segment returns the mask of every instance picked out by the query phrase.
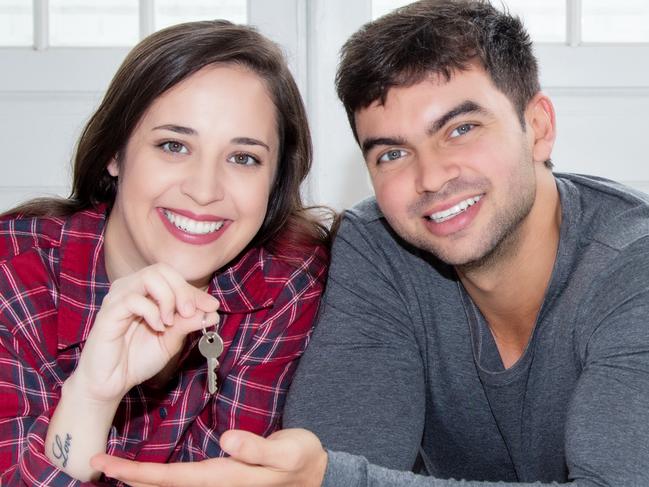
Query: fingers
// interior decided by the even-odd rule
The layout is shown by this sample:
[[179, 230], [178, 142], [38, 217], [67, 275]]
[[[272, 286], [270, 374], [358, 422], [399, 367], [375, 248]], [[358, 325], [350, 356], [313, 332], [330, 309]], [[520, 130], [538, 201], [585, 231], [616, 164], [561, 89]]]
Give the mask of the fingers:
[[104, 454], [100, 454], [91, 458], [90, 464], [94, 468], [102, 472], [107, 476], [125, 482], [134, 487], [142, 487], [155, 486], [162, 487], [173, 486], [196, 487], [219, 485], [214, 483], [214, 475], [218, 475], [219, 469], [218, 462], [224, 459], [215, 459], [198, 462], [176, 463], [167, 464], [140, 462], [128, 460]]
[[218, 307], [218, 301], [207, 293], [187, 283], [183, 277], [176, 270], [169, 266], [164, 264], [157, 264], [146, 269], [151, 273], [148, 277], [155, 279], [163, 279], [167, 284], [173, 293], [174, 300], [172, 304], [178, 314], [184, 318], [190, 318], [199, 311], [215, 311]]
[[200, 330], [204, 327], [209, 328], [219, 323], [219, 315], [216, 311], [207, 313], [199, 312], [189, 318], [184, 318], [177, 315], [174, 321], [174, 326], [166, 330], [166, 332], [172, 335], [183, 336], [194, 331]]
[[[242, 431], [230, 431], [223, 434], [220, 441], [222, 449], [231, 454], [231, 458], [214, 458], [197, 462], [164, 464], [135, 462], [103, 454], [94, 456], [91, 460], [91, 466], [110, 477], [137, 487], [155, 485], [159, 487], [181, 486], [186, 487], [298, 487], [317, 487], [321, 486], [326, 466], [327, 457], [315, 435], [305, 430], [294, 429], [277, 432], [267, 439]], [[293, 460], [288, 461], [301, 466], [288, 468], [277, 468], [282, 462], [277, 460], [284, 456], [300, 457], [300, 447], [306, 447], [307, 453], [306, 462]]]
[[[174, 324], [173, 310], [175, 309], [180, 317], [185, 318], [191, 318], [198, 314], [202, 320], [204, 313], [214, 313], [206, 320], [208, 325], [216, 324], [218, 317], [214, 318], [219, 305], [218, 300], [206, 292], [191, 285], [173, 268], [164, 264], [157, 264], [146, 269], [149, 271], [145, 277], [145, 290], [150, 293], [152, 280], [159, 281], [163, 281], [168, 287], [171, 293], [170, 300], [164, 304], [170, 309], [171, 320], [165, 323], [169, 325]], [[158, 296], [152, 295], [153, 298], [160, 303]]]
[[274, 444], [273, 440], [267, 439], [249, 432], [240, 430], [229, 430], [222, 434], [220, 441], [221, 448], [227, 453], [237, 460], [249, 464], [281, 469], [286, 459], [286, 452], [283, 448], [279, 448]]
[[248, 432], [239, 430], [229, 430], [222, 434], [220, 441], [221, 448], [230, 455], [232, 459], [243, 464], [254, 465], [258, 466], [266, 471], [282, 472], [286, 479], [293, 479], [286, 485], [315, 486], [320, 486], [326, 469], [327, 461], [327, 454], [317, 437], [309, 431], [304, 429], [286, 429], [275, 432], [267, 439]]
[[[192, 286], [173, 268], [164, 264], [156, 264], [143, 269], [136, 273], [115, 281], [102, 306], [110, 307], [113, 303], [122, 304], [133, 294], [146, 297], [156, 303], [159, 310], [159, 319], [146, 320], [154, 329], [161, 331], [158, 325], [160, 321], [168, 326], [172, 326], [179, 317], [188, 319], [196, 317], [200, 320], [208, 312], [207, 324], [212, 325], [218, 322], [218, 318], [215, 313], [219, 305], [218, 300], [206, 292]], [[115, 311], [118, 315], [115, 319], [124, 319], [128, 317], [127, 310], [118, 305]], [[146, 315], [138, 315], [146, 318]]]
[[133, 461], [111, 456], [106, 454], [100, 454], [91, 458], [90, 465], [95, 469], [102, 472], [109, 477], [125, 481], [132, 486], [165, 485], [172, 485], [169, 483], [162, 483], [170, 480], [168, 470], [168, 464], [152, 464]]
[[138, 280], [137, 275], [133, 285], [135, 294], [148, 296], [157, 303], [161, 320], [165, 325], [169, 326], [173, 325], [175, 312], [179, 302], [182, 302], [183, 295], [188, 293], [181, 283], [175, 283], [171, 280], [172, 276], [165, 276], [161, 269], [151, 267], [141, 271], [141, 276]]

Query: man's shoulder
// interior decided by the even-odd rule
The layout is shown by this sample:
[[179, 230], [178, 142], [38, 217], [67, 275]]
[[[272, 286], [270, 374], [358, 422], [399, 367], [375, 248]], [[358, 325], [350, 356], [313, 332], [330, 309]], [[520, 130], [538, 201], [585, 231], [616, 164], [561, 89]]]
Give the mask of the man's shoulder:
[[366, 260], [376, 267], [385, 266], [390, 269], [389, 273], [394, 273], [396, 269], [400, 269], [406, 274], [411, 275], [413, 268], [429, 271], [435, 269], [444, 275], [448, 275], [448, 266], [444, 264], [425, 251], [406, 241], [392, 228], [380, 209], [375, 197], [370, 197], [361, 201], [345, 212], [341, 223], [336, 233], [332, 250], [332, 262], [338, 262], [342, 260], [353, 267], [359, 260]]
[[372, 196], [360, 201], [351, 208], [344, 211], [340, 225], [336, 232], [333, 251], [336, 252], [336, 244], [337, 240], [343, 240], [356, 247], [365, 247], [391, 249], [389, 253], [408, 245], [392, 229], [379, 208], [376, 198]]
[[366, 223], [370, 223], [383, 218], [383, 215], [374, 196], [372, 196], [364, 199], [354, 205], [351, 209], [345, 210], [344, 214], [344, 218]]
[[579, 213], [570, 216], [579, 219], [582, 236], [582, 240], [597, 242], [618, 251], [642, 242], [649, 242], [649, 195], [643, 192], [620, 183], [600, 177], [572, 174], [558, 174], [557, 178], [564, 187], [564, 192], [571, 192], [579, 196], [576, 204], [570, 205], [568, 211]]
[[387, 225], [375, 198], [372, 196], [360, 201], [350, 208], [346, 209], [342, 212], [340, 224], [335, 231], [334, 248], [336, 247], [335, 242], [341, 239], [348, 241], [354, 241], [373, 240], [377, 238], [379, 234], [385, 233]]

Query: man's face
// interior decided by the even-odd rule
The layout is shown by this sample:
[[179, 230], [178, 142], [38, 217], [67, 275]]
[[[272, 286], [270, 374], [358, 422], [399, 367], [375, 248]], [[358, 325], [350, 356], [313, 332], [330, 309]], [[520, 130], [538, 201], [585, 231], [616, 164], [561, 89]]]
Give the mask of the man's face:
[[379, 206], [392, 228], [406, 241], [435, 255], [443, 261], [455, 266], [478, 265], [497, 255], [510, 243], [516, 241], [518, 230], [534, 204], [536, 185], [532, 148], [534, 137], [531, 130], [525, 131], [510, 100], [494, 86], [490, 78], [482, 68], [474, 66], [468, 70], [455, 73], [449, 81], [438, 77], [431, 77], [411, 86], [390, 88], [384, 104], [375, 102], [355, 114], [357, 131]]

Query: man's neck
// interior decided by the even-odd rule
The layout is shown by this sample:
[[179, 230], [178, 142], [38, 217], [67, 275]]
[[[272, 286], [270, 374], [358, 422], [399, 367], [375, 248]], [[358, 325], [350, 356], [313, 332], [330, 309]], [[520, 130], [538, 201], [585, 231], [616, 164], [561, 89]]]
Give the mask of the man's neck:
[[507, 243], [497, 257], [484, 266], [477, 268], [457, 269], [461, 282], [488, 322], [505, 367], [509, 368], [521, 357], [532, 333], [552, 275], [558, 247], [561, 216], [560, 202], [555, 180], [551, 172], [543, 168], [537, 171], [537, 192], [532, 210], [518, 229], [518, 234]]

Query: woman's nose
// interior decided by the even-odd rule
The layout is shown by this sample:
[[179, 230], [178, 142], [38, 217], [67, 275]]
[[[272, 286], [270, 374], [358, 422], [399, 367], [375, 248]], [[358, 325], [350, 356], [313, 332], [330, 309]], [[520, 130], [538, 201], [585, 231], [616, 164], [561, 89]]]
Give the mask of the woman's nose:
[[204, 206], [216, 201], [223, 200], [225, 192], [225, 175], [219, 164], [212, 161], [195, 161], [198, 162], [188, 169], [187, 173], [181, 187], [182, 192], [188, 196], [198, 204]]

